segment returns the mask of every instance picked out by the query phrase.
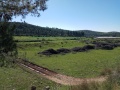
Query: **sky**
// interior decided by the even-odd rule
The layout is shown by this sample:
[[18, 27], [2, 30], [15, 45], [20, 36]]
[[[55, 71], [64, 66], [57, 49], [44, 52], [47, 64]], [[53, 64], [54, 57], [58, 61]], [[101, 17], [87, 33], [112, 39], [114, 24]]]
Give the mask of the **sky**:
[[[90, 30], [104, 32], [116, 31], [120, 32], [120, 0], [49, 0], [47, 3], [47, 5], [48, 9], [43, 12], [41, 12], [41, 16], [39, 17], [35, 17], [29, 16], [31, 15], [26, 16], [25, 20], [27, 23], [39, 26], [46, 27], [50, 27], [59, 28], [67, 30]], [[21, 17], [16, 17], [18, 18], [13, 18], [13, 22], [14, 21], [20, 22], [21, 21]], [[24, 22], [24, 19], [23, 20]]]

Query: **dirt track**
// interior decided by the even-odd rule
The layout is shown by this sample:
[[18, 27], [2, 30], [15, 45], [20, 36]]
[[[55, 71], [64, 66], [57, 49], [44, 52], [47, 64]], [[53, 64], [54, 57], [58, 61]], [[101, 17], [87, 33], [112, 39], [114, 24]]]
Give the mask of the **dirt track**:
[[89, 83], [92, 82], [98, 82], [99, 83], [104, 81], [108, 78], [107, 77], [103, 77], [91, 78], [86, 78], [82, 79], [80, 78], [76, 78], [64, 75], [60, 74], [57, 73], [53, 71], [43, 67], [37, 65], [27, 61], [24, 61], [20, 63], [20, 65], [30, 69], [31, 70], [32, 70], [38, 73], [44, 77], [57, 83], [64, 85], [79, 85], [85, 82]]

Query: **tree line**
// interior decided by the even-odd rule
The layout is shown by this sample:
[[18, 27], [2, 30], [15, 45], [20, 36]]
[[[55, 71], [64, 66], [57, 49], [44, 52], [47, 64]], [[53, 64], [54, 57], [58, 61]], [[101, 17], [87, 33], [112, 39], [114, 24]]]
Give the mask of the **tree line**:
[[59, 36], [64, 37], [92, 37], [105, 36], [120, 37], [120, 32], [100, 32], [89, 30], [83, 30], [73, 31], [67, 30], [56, 28], [42, 27], [33, 25], [23, 22], [24, 23], [16, 22], [12, 22], [12, 24], [15, 24], [16, 28], [14, 31], [14, 35], [19, 36], [34, 36], [47, 37], [51, 36], [55, 37]]
[[25, 23], [13, 22], [15, 23], [12, 23], [16, 25], [16, 29], [14, 31], [14, 35], [19, 36], [40, 36], [44, 37], [48, 36], [46, 37], [53, 36], [59, 36], [66, 37], [64, 36], [69, 37], [67, 36], [76, 37], [83, 37], [84, 36], [84, 32], [76, 31], [72, 31], [55, 28], [43, 27], [42, 27], [29, 24], [28, 24], [24, 22]]
[[120, 32], [101, 32], [89, 30], [81, 30], [79, 31], [84, 32], [84, 36], [87, 37], [105, 37], [103, 36], [108, 37], [120, 37]]

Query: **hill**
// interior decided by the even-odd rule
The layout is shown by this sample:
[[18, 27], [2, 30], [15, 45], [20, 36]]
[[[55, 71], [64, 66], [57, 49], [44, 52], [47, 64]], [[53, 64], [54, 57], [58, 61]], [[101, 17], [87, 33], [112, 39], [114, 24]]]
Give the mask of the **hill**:
[[25, 23], [14, 22], [15, 23], [11, 23], [16, 25], [16, 30], [15, 28], [14, 34], [18, 36], [46, 36], [44, 37], [48, 36], [47, 37], [51, 36], [56, 37], [54, 36], [59, 37], [57, 36], [66, 37], [84, 37], [82, 36], [89, 37], [94, 37], [103, 36], [107, 36], [120, 37], [120, 32], [100, 32], [89, 30], [79, 30], [73, 31], [56, 28], [52, 28], [46, 27], [37, 26]]
[[80, 32], [84, 32], [84, 35], [87, 37], [92, 37], [105, 36], [109, 36], [116, 37], [120, 37], [120, 32], [101, 32], [89, 30], [79, 30]]
[[52, 36], [59, 36], [66, 37], [64, 36], [69, 37], [80, 37], [84, 36], [84, 33], [81, 31], [72, 31], [55, 28], [43, 27], [42, 27], [29, 24], [25, 23], [22, 23], [16, 22], [11, 24], [15, 24], [16, 26], [16, 30], [15, 28], [14, 34], [18, 36], [46, 36], [44, 37], [49, 36], [47, 37]]

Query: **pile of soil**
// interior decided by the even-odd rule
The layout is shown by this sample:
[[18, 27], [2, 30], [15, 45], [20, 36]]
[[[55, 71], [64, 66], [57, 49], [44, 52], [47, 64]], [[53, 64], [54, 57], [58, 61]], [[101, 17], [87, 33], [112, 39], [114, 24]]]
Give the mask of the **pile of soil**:
[[84, 50], [80, 47], [75, 47], [71, 49], [72, 51], [77, 52], [82, 52]]
[[102, 42], [98, 42], [94, 43], [97, 49], [112, 50], [116, 47], [120, 46], [119, 44], [108, 43]]
[[56, 50], [52, 49], [44, 50], [43, 52], [39, 52], [38, 54], [49, 55], [58, 54], [62, 54], [60, 53], [64, 54], [62, 53], [66, 54], [64, 53], [77, 52], [83, 52], [93, 49], [101, 49], [108, 50], [112, 50], [116, 47], [120, 46], [120, 43], [114, 43], [100, 42], [96, 42], [92, 43], [94, 45], [86, 45], [82, 47], [75, 47], [71, 49], [63, 48], [58, 49]]
[[61, 54], [62, 53], [63, 54], [73, 52], [83, 52], [88, 50], [93, 49], [96, 47], [92, 45], [87, 45], [83, 47], [75, 47], [71, 49], [63, 48], [58, 49], [56, 50], [52, 49], [44, 50], [43, 52], [39, 52], [38, 54], [49, 55], [57, 54]]
[[57, 54], [59, 53], [55, 50], [53, 49], [49, 49], [42, 52], [37, 53], [39, 54], [48, 55]]
[[68, 53], [72, 51], [70, 50], [65, 48], [64, 48], [57, 49], [57, 52], [60, 53]]
[[93, 45], [86, 45], [83, 47], [83, 51], [84, 49], [87, 50], [95, 49], [95, 46]]

